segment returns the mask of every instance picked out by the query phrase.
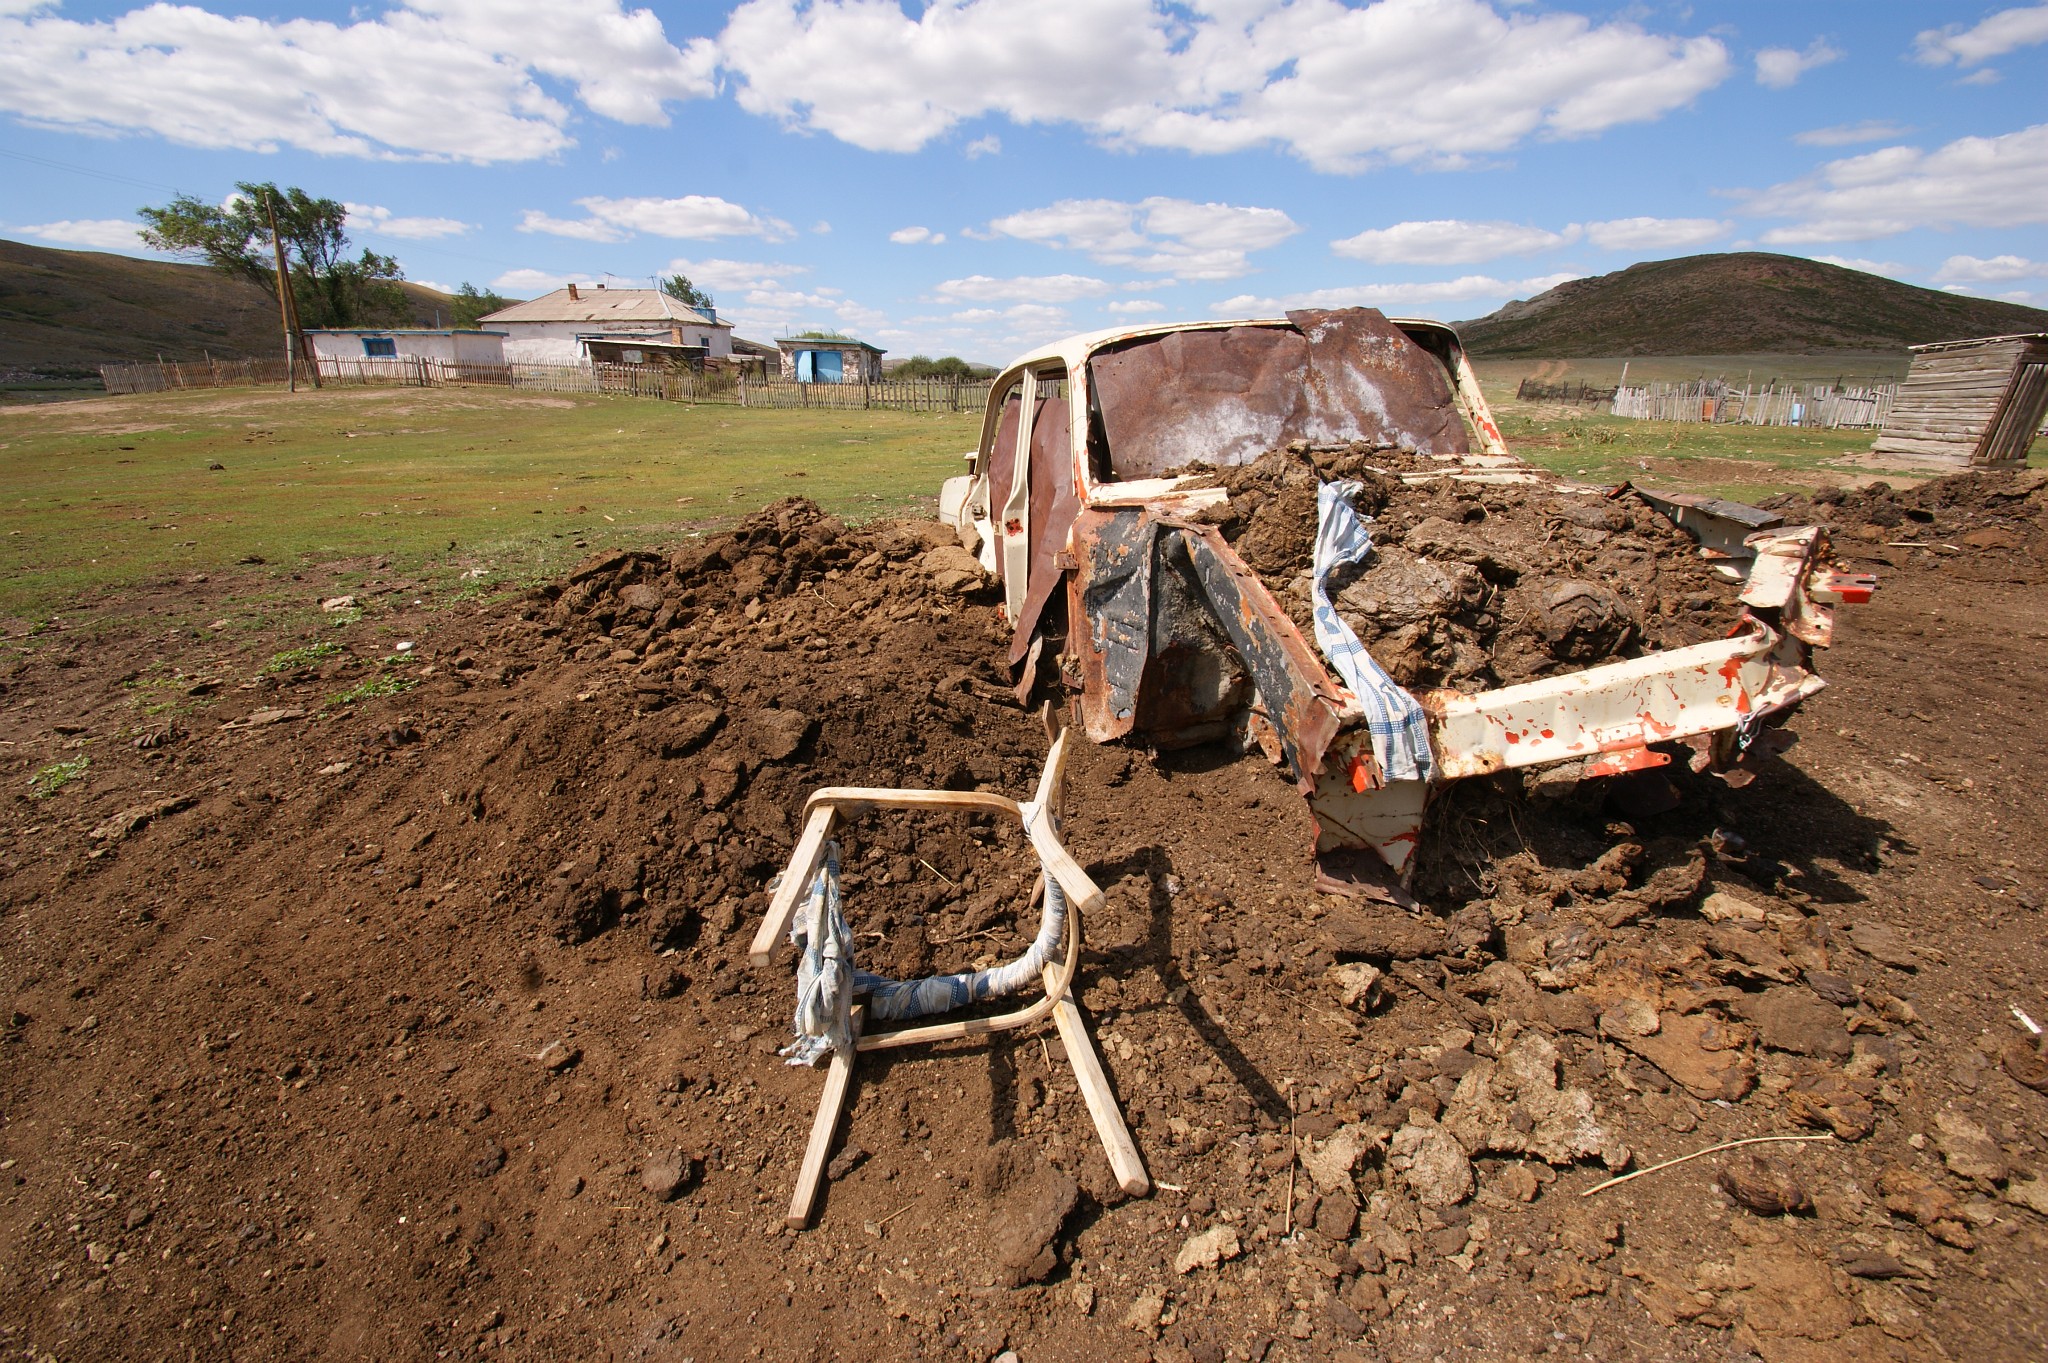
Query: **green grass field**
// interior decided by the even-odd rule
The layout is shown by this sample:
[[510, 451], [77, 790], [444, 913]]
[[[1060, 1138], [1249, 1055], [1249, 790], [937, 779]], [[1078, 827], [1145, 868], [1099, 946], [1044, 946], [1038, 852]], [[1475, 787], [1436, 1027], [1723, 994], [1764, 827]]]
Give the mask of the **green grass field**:
[[261, 390], [225, 390], [0, 407], [0, 521], [0, 616], [28, 622], [137, 582], [221, 569], [258, 559], [283, 591], [292, 571], [356, 560], [475, 591], [539, 579], [601, 547], [653, 545], [721, 525], [782, 496], [804, 495], [851, 519], [865, 519], [934, 505], [938, 486], [978, 438], [979, 415], [755, 410], [600, 397], [546, 397], [481, 390], [355, 388], [294, 395]]
[[[1749, 355], [1549, 360], [1481, 360], [1473, 368], [1512, 452], [1558, 473], [1608, 485], [1628, 479], [1671, 490], [1701, 492], [1751, 501], [1774, 494], [1860, 477], [1908, 483], [1934, 474], [1879, 467], [1865, 460], [1877, 432], [1865, 429], [1824, 430], [1786, 427], [1641, 421], [1607, 415], [1603, 407], [1517, 401], [1514, 393], [1524, 377], [1605, 388], [1619, 381], [1625, 362], [1630, 381], [1681, 382], [1705, 377], [1757, 383], [1884, 382], [1904, 377], [1907, 356], [1845, 351], [1827, 355]], [[2036, 442], [2030, 462], [2048, 464], [2048, 441]]]
[[[368, 578], [407, 578], [438, 600], [500, 592], [546, 578], [597, 549], [656, 546], [719, 527], [781, 496], [804, 495], [853, 520], [932, 509], [937, 488], [979, 436], [979, 415], [696, 407], [630, 398], [541, 396], [492, 390], [346, 388], [294, 395], [265, 390], [227, 390], [0, 406], [0, 620], [16, 638], [57, 613], [76, 629], [109, 592], [221, 572], [235, 583], [224, 614], [251, 629], [311, 610], [309, 582], [339, 593]], [[1537, 464], [1587, 481], [1643, 483], [1748, 499], [1859, 475], [1871, 432], [1639, 422], [1563, 406], [1514, 402], [1523, 367], [1493, 370], [1483, 380], [1512, 450]], [[173, 625], [197, 629], [209, 621], [183, 617], [176, 592], [166, 595]], [[217, 598], [188, 610], [223, 611]]]
[[[1554, 406], [1526, 406], [1509, 401], [1494, 406], [1504, 439], [1513, 452], [1535, 464], [1584, 481], [1610, 485], [1630, 480], [1666, 490], [1704, 492], [1746, 501], [1870, 473], [1853, 462], [1869, 450], [1874, 433], [1866, 430], [1825, 431], [1794, 428], [1639, 421], [1586, 410], [1566, 412]], [[1884, 473], [1892, 482], [1913, 482], [1914, 474]]]

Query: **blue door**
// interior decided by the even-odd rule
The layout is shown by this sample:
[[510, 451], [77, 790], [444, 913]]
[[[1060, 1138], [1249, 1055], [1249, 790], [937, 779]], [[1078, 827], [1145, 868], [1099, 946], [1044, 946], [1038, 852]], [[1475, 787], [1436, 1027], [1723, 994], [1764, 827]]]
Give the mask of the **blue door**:
[[838, 351], [815, 351], [816, 382], [837, 384], [843, 381], [842, 354]]

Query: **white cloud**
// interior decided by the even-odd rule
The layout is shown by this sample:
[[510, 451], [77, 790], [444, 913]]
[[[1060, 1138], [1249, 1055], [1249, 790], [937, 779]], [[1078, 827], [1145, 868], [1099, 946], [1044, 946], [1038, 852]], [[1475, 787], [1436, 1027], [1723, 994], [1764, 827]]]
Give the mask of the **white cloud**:
[[1585, 238], [1599, 248], [1618, 251], [1667, 249], [1705, 244], [1725, 236], [1734, 228], [1732, 223], [1716, 219], [1633, 217], [1584, 224]]
[[395, 216], [387, 207], [350, 203], [346, 204], [348, 227], [353, 230], [407, 239], [432, 239], [461, 235], [471, 230], [472, 224], [452, 218]]
[[1010, 301], [1059, 302], [1098, 296], [1110, 292], [1111, 286], [1100, 279], [1070, 274], [1000, 278], [978, 275], [943, 281], [933, 289], [933, 296], [943, 302], [989, 302]]
[[1067, 314], [1063, 308], [1045, 304], [1020, 303], [1004, 310], [1001, 316], [1007, 321], [1029, 325], [1043, 329], [1058, 326], [1065, 327]]
[[1402, 222], [1387, 228], [1370, 230], [1330, 243], [1336, 255], [1381, 264], [1397, 263], [1439, 265], [1478, 262], [1511, 255], [1525, 255], [1565, 245], [1577, 239], [1582, 229], [1573, 224], [1561, 232], [1506, 222], [1483, 222], [1450, 219]]
[[541, 86], [540, 76], [567, 87], [586, 109], [609, 119], [640, 124], [666, 124], [669, 102], [713, 95], [716, 51], [708, 39], [672, 46], [652, 10], [625, 10], [619, 0], [405, 0], [376, 17], [350, 23], [221, 15], [190, 5], [157, 3], [104, 20], [74, 21], [43, 12], [0, 18], [0, 107], [35, 125], [105, 135], [152, 133], [188, 146], [268, 151], [287, 145], [327, 155], [490, 162], [539, 158], [570, 147], [574, 109]]
[[893, 243], [903, 245], [925, 244], [936, 245], [945, 243], [946, 237], [944, 233], [935, 233], [929, 228], [920, 225], [901, 228], [889, 234], [889, 240]]
[[2001, 282], [2033, 278], [2048, 278], [2048, 262], [2036, 261], [2010, 254], [2004, 254], [1987, 259], [1966, 255], [1951, 255], [1935, 273], [1935, 280], [1947, 282]]
[[1779, 47], [1763, 49], [1755, 54], [1755, 78], [1758, 84], [1774, 89], [1792, 88], [1806, 71], [1837, 61], [1843, 54], [1822, 39], [1817, 38], [1803, 51]]
[[1303, 308], [1375, 307], [1387, 312], [1427, 311], [1439, 304], [1533, 296], [1581, 275], [1567, 272], [1514, 281], [1481, 275], [1467, 275], [1452, 280], [1343, 286], [1277, 296], [1238, 295], [1216, 304], [1219, 311], [1235, 315], [1265, 315]]
[[1506, 222], [1480, 222], [1454, 219], [1404, 222], [1331, 243], [1335, 254], [1379, 264], [1444, 265], [1474, 263], [1514, 255], [1528, 255], [1568, 245], [1583, 239], [1604, 250], [1658, 250], [1702, 244], [1728, 235], [1733, 224], [1717, 219], [1633, 217], [1581, 224], [1568, 224], [1557, 230]]
[[1919, 62], [1934, 66], [1954, 64], [1969, 66], [2001, 56], [2020, 47], [2048, 42], [2048, 4], [2010, 8], [1999, 12], [1966, 29], [1959, 25], [1921, 31], [1914, 40], [1914, 55]]
[[683, 274], [700, 287], [715, 292], [782, 288], [784, 280], [808, 273], [807, 267], [776, 262], [751, 262], [716, 258], [700, 260], [677, 258], [668, 262], [664, 272]]
[[1960, 138], [1929, 153], [1913, 147], [1892, 147], [1827, 163], [1808, 176], [1745, 195], [1747, 212], [1761, 216], [1797, 219], [1793, 225], [1769, 230], [1760, 239], [1768, 244], [1866, 240], [1924, 227], [2005, 227], [2048, 222], [2048, 123], [1997, 136]]
[[562, 288], [572, 282], [583, 283], [589, 280], [588, 274], [563, 275], [529, 268], [519, 268], [506, 271], [491, 281], [490, 288], [511, 297], [530, 298]]
[[12, 229], [18, 232], [61, 245], [85, 247], [102, 250], [134, 251], [147, 249], [139, 238], [140, 224], [128, 220], [101, 219], [97, 220], [63, 220]]
[[993, 219], [989, 233], [1082, 252], [1101, 263], [1198, 279], [1227, 279], [1250, 272], [1249, 253], [1279, 244], [1301, 229], [1281, 210], [1154, 196], [1134, 203], [1106, 199], [1070, 200]]
[[794, 236], [794, 229], [783, 220], [757, 215], [738, 205], [714, 196], [689, 195], [675, 198], [635, 197], [614, 199], [595, 195], [575, 201], [591, 215], [584, 220], [560, 220], [535, 209], [523, 212], [518, 231], [544, 233], [599, 242], [618, 242], [636, 233], [682, 239], [710, 239], [722, 236], [753, 236], [779, 242]]
[[611, 224], [594, 219], [572, 220], [556, 218], [537, 210], [524, 210], [517, 228], [519, 232], [540, 233], [596, 242], [616, 242], [624, 240], [627, 234]]
[[1112, 314], [1133, 316], [1158, 313], [1166, 310], [1165, 305], [1153, 300], [1134, 299], [1111, 302], [1105, 306], [1105, 311]]
[[2038, 308], [2048, 303], [2048, 291], [2007, 290], [1995, 291], [1976, 284], [1953, 283], [1940, 286], [1942, 292], [1958, 295], [1994, 299]]
[[1807, 258], [1840, 267], [1893, 278], [1903, 278], [1916, 272], [1913, 268], [1903, 263], [1829, 254], [1813, 254]]
[[1984, 67], [1958, 79], [1955, 83], [1959, 85], [1983, 87], [1997, 84], [2003, 79], [1995, 68]]
[[1216, 0], [1185, 6], [1154, 0], [947, 0], [907, 14], [895, 0], [745, 0], [717, 40], [741, 107], [875, 151], [915, 151], [966, 119], [999, 114], [1018, 124], [1063, 123], [1081, 126], [1109, 144], [1217, 153], [1280, 145], [1321, 170], [1350, 173], [1381, 162], [1452, 166], [1511, 149], [1531, 137], [1575, 137], [1664, 116], [1727, 79], [1731, 60], [1714, 37], [1662, 37], [1627, 21], [1599, 23], [1571, 13], [1501, 13], [1485, 0], [1381, 0], [1361, 7], [1338, 0]]
[[968, 143], [963, 149], [964, 155], [971, 160], [986, 155], [999, 155], [1003, 147], [1000, 138], [993, 134], [989, 134]]
[[1891, 120], [1864, 120], [1856, 123], [1837, 125], [1808, 130], [1794, 135], [1793, 141], [1801, 145], [1825, 147], [1853, 145], [1866, 142], [1892, 140], [1908, 135], [1914, 129]]
[[884, 313], [846, 297], [841, 290], [823, 287], [807, 291], [768, 284], [748, 290], [734, 306], [720, 305], [721, 316], [733, 321], [740, 332], [757, 335], [785, 334], [793, 329], [825, 323], [857, 334], [876, 331], [888, 322]]

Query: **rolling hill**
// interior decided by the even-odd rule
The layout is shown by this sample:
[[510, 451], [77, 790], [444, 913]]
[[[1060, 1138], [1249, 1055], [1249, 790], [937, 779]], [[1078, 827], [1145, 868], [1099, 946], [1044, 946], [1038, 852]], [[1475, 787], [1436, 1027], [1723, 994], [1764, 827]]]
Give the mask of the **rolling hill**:
[[[198, 359], [209, 353], [217, 357], [272, 356], [281, 349], [279, 313], [272, 295], [252, 284], [231, 279], [210, 267], [142, 259], [107, 253], [49, 249], [0, 239], [0, 371], [61, 375], [111, 360]], [[453, 302], [446, 294], [414, 284], [405, 284], [415, 325], [445, 325]]]
[[1694, 256], [1638, 264], [1610, 274], [1569, 281], [1528, 300], [1513, 301], [1487, 317], [1456, 324], [1467, 346], [1477, 356], [1581, 357], [1588, 356], [1709, 355], [1901, 350], [1907, 345], [2048, 329], [2048, 311], [1918, 287], [1888, 278], [1798, 257], [1746, 252]]

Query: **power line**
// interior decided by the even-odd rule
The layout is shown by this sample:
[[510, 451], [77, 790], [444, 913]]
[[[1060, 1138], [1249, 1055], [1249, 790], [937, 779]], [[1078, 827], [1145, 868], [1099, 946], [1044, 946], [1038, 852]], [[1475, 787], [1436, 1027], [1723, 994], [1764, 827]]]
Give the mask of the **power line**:
[[93, 169], [75, 164], [6, 149], [0, 149], [0, 155], [50, 168], [64, 170], [110, 181], [136, 185], [141, 187], [165, 190], [174, 193], [182, 193], [179, 187]]
[[[181, 194], [186, 192], [176, 186], [94, 169], [72, 163], [21, 152], [0, 148], [1, 156], [49, 168], [63, 170], [109, 181]], [[487, 257], [442, 246], [424, 244], [416, 239], [398, 239], [408, 241], [409, 245], [399, 248], [409, 254], [421, 252], [468, 260], [483, 264], [497, 265], [509, 270], [530, 267], [500, 258]], [[609, 271], [584, 271], [603, 275], [610, 277]], [[382, 235], [366, 229], [367, 235]]]

